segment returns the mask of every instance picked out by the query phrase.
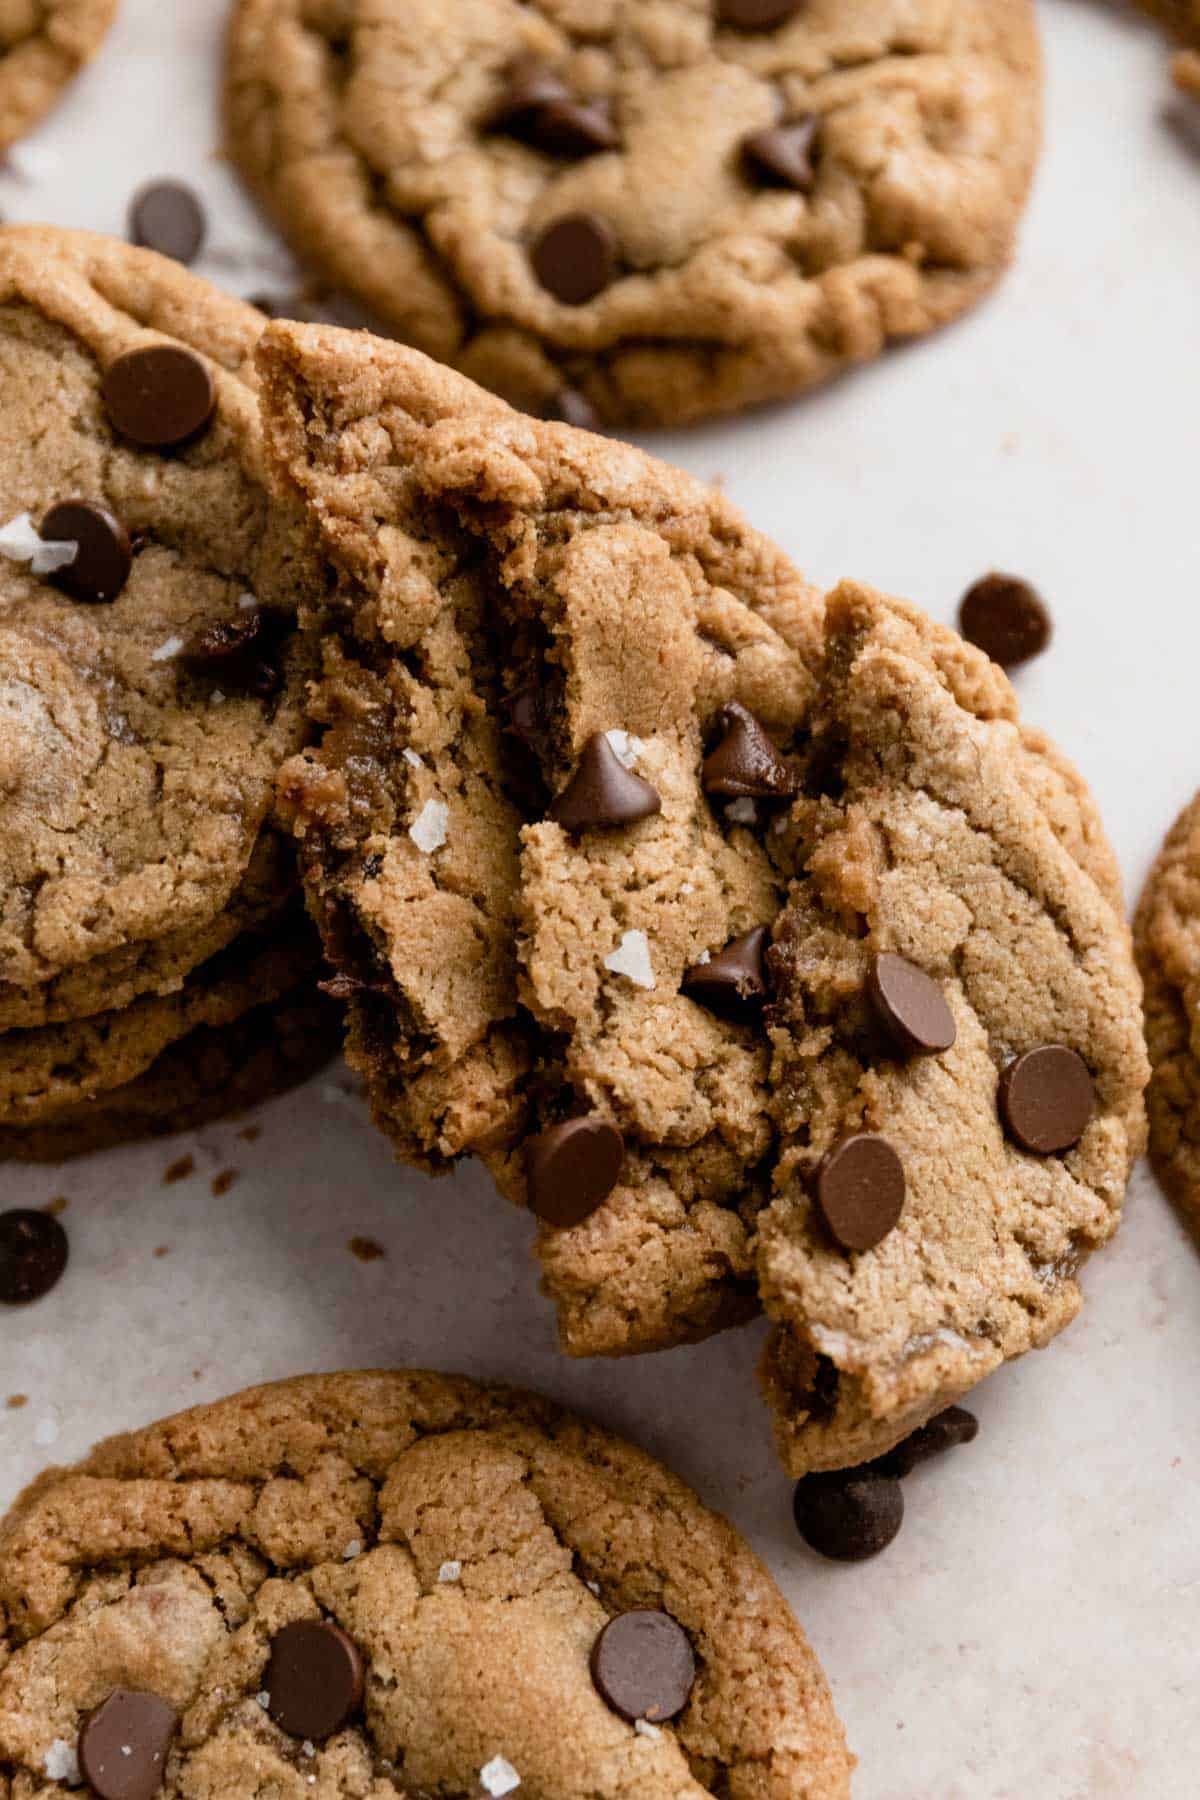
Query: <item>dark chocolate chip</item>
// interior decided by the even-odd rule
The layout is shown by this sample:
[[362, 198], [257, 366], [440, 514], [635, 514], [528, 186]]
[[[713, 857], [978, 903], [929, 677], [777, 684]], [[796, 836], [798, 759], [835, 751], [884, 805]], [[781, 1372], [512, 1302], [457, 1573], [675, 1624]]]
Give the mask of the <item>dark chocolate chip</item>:
[[103, 379], [102, 395], [110, 420], [118, 431], [142, 447], [163, 450], [180, 446], [196, 436], [210, 423], [216, 406], [216, 386], [207, 365], [198, 355], [179, 345], [157, 344], [125, 352], [110, 365]]
[[364, 1658], [354, 1641], [336, 1625], [328, 1621], [301, 1620], [284, 1627], [274, 1638], [264, 1680], [270, 1716], [284, 1731], [297, 1738], [322, 1742], [344, 1727], [362, 1703], [365, 1679]]
[[77, 1743], [80, 1773], [99, 1800], [152, 1800], [162, 1791], [167, 1759], [178, 1722], [177, 1714], [170, 1705], [153, 1693], [118, 1689], [86, 1720]]
[[630, 1724], [639, 1720], [662, 1722], [676, 1718], [688, 1704], [696, 1678], [695, 1657], [686, 1631], [669, 1615], [660, 1611], [632, 1610], [610, 1620], [597, 1637], [591, 1653], [591, 1675], [598, 1692], [610, 1708]]
[[180, 653], [178, 661], [189, 673], [212, 680], [229, 688], [266, 698], [278, 690], [282, 680], [277, 661], [279, 643], [285, 628], [282, 621], [267, 617], [260, 608], [242, 611], [232, 619], [214, 624], [192, 638]]
[[620, 142], [620, 136], [613, 121], [610, 102], [602, 98], [587, 102], [566, 98], [543, 105], [536, 113], [528, 133], [529, 141], [546, 153], [564, 159], [579, 159], [616, 148]]
[[879, 1553], [894, 1540], [903, 1522], [904, 1502], [899, 1480], [866, 1467], [845, 1470], [814, 1472], [798, 1482], [794, 1497], [794, 1514], [798, 1532], [815, 1551], [834, 1561], [862, 1561]]
[[1046, 1155], [1065, 1151], [1079, 1142], [1091, 1119], [1095, 1103], [1094, 1084], [1084, 1060], [1073, 1050], [1057, 1043], [1035, 1048], [1012, 1060], [1003, 1072], [998, 1089], [998, 1104], [1002, 1121], [1010, 1137], [1025, 1151]]
[[747, 173], [758, 185], [788, 188], [808, 194], [814, 185], [815, 173], [811, 155], [819, 127], [817, 115], [807, 115], [794, 123], [772, 127], [750, 134], [742, 140], [742, 158]]
[[721, 714], [723, 736], [703, 762], [702, 783], [706, 793], [732, 797], [775, 797], [792, 795], [796, 790], [796, 778], [761, 724], [747, 708], [737, 701], [725, 705]]
[[1037, 655], [1048, 646], [1053, 631], [1049, 612], [1036, 590], [1022, 578], [992, 572], [973, 585], [964, 596], [960, 606], [960, 629], [964, 637], [1004, 668], [1017, 666]]
[[681, 992], [708, 1009], [723, 1016], [745, 1017], [754, 1013], [760, 1008], [767, 995], [765, 952], [770, 936], [768, 927], [758, 927], [734, 939], [706, 963], [699, 963], [686, 970], [681, 986]]
[[484, 129], [523, 138], [542, 108], [570, 99], [570, 90], [558, 75], [538, 58], [526, 55], [514, 62], [507, 71], [505, 89], [484, 122]]
[[204, 210], [194, 191], [188, 185], [172, 180], [161, 180], [146, 185], [136, 194], [131, 204], [129, 218], [129, 234], [133, 243], [172, 258], [183, 264], [191, 264], [199, 254], [206, 238], [207, 224]]
[[548, 224], [538, 235], [530, 250], [531, 264], [540, 283], [554, 298], [567, 305], [582, 305], [606, 288], [614, 278], [617, 262], [617, 240], [611, 224], [599, 214], [581, 211], [564, 215]]
[[529, 1206], [538, 1218], [559, 1230], [576, 1226], [592, 1215], [610, 1195], [620, 1178], [626, 1152], [621, 1134], [609, 1121], [590, 1114], [562, 1121], [539, 1134], [527, 1145], [526, 1156]]
[[817, 1200], [824, 1219], [836, 1241], [848, 1251], [865, 1252], [880, 1243], [900, 1220], [905, 1196], [904, 1166], [891, 1144], [881, 1136], [864, 1132], [844, 1139], [827, 1154], [818, 1171], [816, 1185]]
[[716, 9], [718, 21], [722, 24], [746, 31], [770, 30], [787, 21], [799, 11], [804, 0], [717, 0]]
[[949, 1050], [957, 1040], [955, 1020], [939, 983], [908, 959], [894, 953], [884, 952], [874, 956], [866, 985], [868, 995], [882, 1024], [902, 1051], [909, 1056], [940, 1053]]
[[661, 798], [653, 786], [624, 765], [612, 747], [605, 732], [598, 732], [586, 741], [572, 779], [551, 806], [549, 816], [570, 833], [579, 833], [589, 829], [622, 827], [657, 814], [661, 811]]
[[899, 1478], [907, 1476], [918, 1465], [953, 1448], [972, 1442], [978, 1433], [978, 1423], [974, 1415], [962, 1407], [952, 1406], [937, 1415], [886, 1454], [873, 1460], [869, 1466], [875, 1472]]
[[39, 528], [40, 537], [49, 542], [74, 542], [78, 548], [74, 562], [54, 572], [49, 580], [77, 600], [94, 603], [110, 603], [119, 596], [128, 578], [132, 565], [132, 548], [129, 535], [122, 523], [105, 507], [97, 503], [74, 499], [57, 503], [47, 512]]
[[30, 1210], [14, 1210], [0, 1214], [0, 1304], [19, 1305], [39, 1300], [51, 1291], [60, 1279], [67, 1265], [69, 1250], [66, 1233], [57, 1219], [47, 1213]]
[[546, 403], [543, 412], [543, 417], [570, 425], [575, 428], [597, 433], [603, 431], [603, 422], [598, 412], [587, 397], [575, 388], [564, 386], [555, 391]]

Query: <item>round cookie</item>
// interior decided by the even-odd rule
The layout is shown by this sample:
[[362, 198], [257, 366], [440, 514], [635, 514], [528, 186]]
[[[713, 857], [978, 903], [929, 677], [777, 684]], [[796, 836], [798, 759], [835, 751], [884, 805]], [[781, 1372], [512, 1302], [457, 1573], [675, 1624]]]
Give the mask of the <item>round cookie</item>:
[[1200, 1043], [1196, 1032], [1200, 1011], [1200, 799], [1198, 795], [1176, 821], [1150, 874], [1135, 918], [1134, 943], [1145, 990], [1145, 1021], [1152, 1073], [1147, 1099], [1150, 1121], [1150, 1154], [1156, 1174], [1188, 1223], [1200, 1235]]
[[[0, 470], [3, 476], [0, 655], [0, 994], [53, 983], [102, 958], [125, 959], [130, 946], [209, 929], [242, 884], [271, 807], [274, 771], [307, 735], [299, 700], [306, 653], [291, 631], [295, 606], [310, 579], [294, 514], [266, 495], [251, 358], [263, 319], [162, 258], [103, 238], [36, 227], [0, 230]], [[32, 530], [58, 505], [86, 501], [92, 540], [74, 562], [55, 571]], [[145, 438], [198, 422], [191, 441], [171, 449], [131, 441], [130, 429]], [[114, 568], [129, 572], [115, 599], [97, 600]], [[239, 635], [257, 633], [260, 655], [238, 654]], [[136, 418], [139, 377], [147, 377], [148, 417]]]
[[[321, 741], [281, 773], [282, 808], [300, 830], [306, 888], [350, 1002], [350, 1056], [365, 1077], [376, 1119], [405, 1159], [442, 1170], [467, 1150], [484, 1155], [502, 1190], [540, 1215], [539, 1256], [569, 1352], [604, 1355], [671, 1346], [749, 1316], [759, 1304], [755, 1229], [779, 1153], [770, 1038], [762, 1026], [761, 927], [773, 928], [799, 875], [800, 840], [786, 828], [792, 786], [837, 792], [836, 736], [825, 732], [830, 768], [815, 765], [809, 749], [823, 689], [862, 633], [944, 698], [945, 729], [963, 756], [984, 742], [1037, 841], [1055, 846], [1073, 898], [1110, 945], [1115, 989], [1133, 978], [1115, 868], [1090, 796], [1068, 763], [1018, 721], [1011, 684], [983, 655], [905, 605], [858, 589], [854, 608], [832, 607], [722, 497], [627, 446], [522, 417], [416, 353], [360, 335], [274, 325], [261, 346], [267, 446], [282, 475], [307, 497], [333, 582], [306, 624], [323, 639], [325, 674], [313, 697]], [[1122, 1001], [1114, 1040], [1138, 1026]]]
[[115, 16], [119, 0], [0, 0], [0, 152], [32, 129], [57, 101], [58, 97], [99, 48]]
[[255, 1007], [227, 1026], [200, 1026], [163, 1052], [142, 1075], [91, 1100], [65, 1106], [46, 1122], [25, 1127], [0, 1126], [0, 1160], [54, 1164], [130, 1142], [171, 1135], [238, 1114], [304, 1081], [338, 1055], [342, 1029], [341, 1008], [305, 983], [270, 1004]]
[[79, 1469], [47, 1473], [15, 1505], [0, 1532], [0, 1777], [16, 1794], [58, 1792], [102, 1761], [107, 1709], [127, 1723], [123, 1741], [140, 1762], [164, 1754], [140, 1793], [236, 1800], [267, 1791], [284, 1799], [518, 1792], [546, 1800], [846, 1800], [852, 1763], [819, 1665], [767, 1571], [743, 1541], [668, 1471], [628, 1444], [531, 1396], [440, 1375], [377, 1372], [296, 1379], [246, 1393], [101, 1446]]
[[229, 40], [226, 105], [231, 154], [297, 249], [404, 338], [523, 406], [573, 421], [669, 425], [727, 412], [804, 389], [958, 315], [991, 288], [1008, 263], [1039, 145], [1041, 75], [1033, 8], [1024, 0], [817, 0], [765, 9], [725, 0], [616, 0], [591, 14], [543, 0], [456, 0], [451, 22], [439, 0], [354, 0], [332, 7], [291, 0], [236, 0]]

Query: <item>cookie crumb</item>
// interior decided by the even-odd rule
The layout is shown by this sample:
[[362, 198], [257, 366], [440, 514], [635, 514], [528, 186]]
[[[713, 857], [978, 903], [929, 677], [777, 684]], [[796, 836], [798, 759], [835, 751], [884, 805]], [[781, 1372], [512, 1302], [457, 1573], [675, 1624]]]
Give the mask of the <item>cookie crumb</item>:
[[227, 1194], [238, 1178], [238, 1172], [234, 1169], [228, 1168], [219, 1172], [213, 1179], [211, 1185], [211, 1191], [214, 1197], [221, 1197]]
[[616, 950], [603, 959], [605, 968], [614, 973], [623, 975], [637, 986], [652, 991], [656, 986], [647, 937], [644, 931], [632, 930], [624, 934]]
[[520, 1778], [511, 1764], [502, 1755], [496, 1755], [480, 1770], [480, 1779], [485, 1791], [494, 1800], [513, 1792], [521, 1785]]
[[360, 1262], [369, 1263], [382, 1259], [386, 1256], [385, 1248], [371, 1237], [354, 1235], [348, 1241], [347, 1248]]
[[409, 836], [422, 852], [431, 855], [444, 846], [447, 836], [449, 809], [444, 801], [432, 799], [427, 801], [409, 831]]
[[189, 1177], [195, 1170], [195, 1160], [193, 1155], [187, 1154], [173, 1161], [164, 1171], [163, 1180], [164, 1185], [171, 1185]]
[[458, 1560], [448, 1560], [441, 1564], [438, 1573], [438, 1583], [449, 1584], [460, 1581], [462, 1572], [462, 1563]]
[[167, 1245], [159, 1245], [154, 1250], [153, 1254], [156, 1259], [160, 1259], [164, 1258], [170, 1254], [170, 1247]]
[[59, 1195], [54, 1198], [44, 1206], [43, 1211], [50, 1216], [56, 1218], [61, 1216], [69, 1209], [70, 1201], [66, 1196]]
[[6, 1409], [13, 1411], [23, 1409], [28, 1405], [28, 1396], [23, 1393], [15, 1393], [8, 1397], [6, 1403]]
[[238, 1134], [241, 1139], [248, 1143], [254, 1143], [261, 1137], [263, 1128], [260, 1124], [252, 1124], [243, 1128]]

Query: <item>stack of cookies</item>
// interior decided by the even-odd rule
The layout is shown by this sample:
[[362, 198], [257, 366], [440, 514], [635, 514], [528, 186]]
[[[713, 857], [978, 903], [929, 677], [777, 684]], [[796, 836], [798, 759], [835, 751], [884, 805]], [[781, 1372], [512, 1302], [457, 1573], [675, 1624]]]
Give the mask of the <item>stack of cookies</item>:
[[438, 1172], [473, 1152], [540, 1222], [539, 1260], [570, 1353], [617, 1355], [691, 1342], [764, 1310], [775, 1324], [763, 1375], [784, 1462], [796, 1474], [879, 1458], [1008, 1358], [1045, 1343], [1078, 1312], [1080, 1265], [1115, 1232], [1130, 1168], [1144, 1140], [1141, 997], [1114, 862], [1087, 787], [1044, 738], [1019, 724], [1011, 686], [996, 664], [910, 607], [850, 582], [822, 596], [719, 495], [628, 446], [525, 416], [417, 353], [356, 333], [273, 324], [259, 347], [267, 454], [308, 510], [330, 581], [302, 616], [321, 666], [311, 709], [320, 740], [281, 771], [281, 807], [299, 835], [305, 884], [350, 1016], [349, 1056], [366, 1080], [376, 1120], [405, 1160]]
[[318, 944], [303, 911], [291, 849], [270, 823], [275, 769], [307, 736], [300, 699], [306, 655], [293, 630], [295, 600], [307, 578], [292, 517], [266, 496], [250, 360], [262, 320], [161, 259], [89, 236], [25, 228], [0, 237], [0, 470], [2, 730], [0, 833], [0, 1151], [12, 1157], [53, 1157], [209, 1118], [283, 1086], [331, 1052], [337, 1023], [316, 987]]

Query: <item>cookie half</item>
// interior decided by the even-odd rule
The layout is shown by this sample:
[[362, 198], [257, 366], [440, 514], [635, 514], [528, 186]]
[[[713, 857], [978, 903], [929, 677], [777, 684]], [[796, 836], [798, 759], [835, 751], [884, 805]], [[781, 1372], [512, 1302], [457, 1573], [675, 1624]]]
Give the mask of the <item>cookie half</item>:
[[[759, 1306], [756, 1228], [780, 1156], [765, 950], [804, 864], [791, 813], [839, 779], [837, 737], [822, 708], [853, 643], [814, 590], [720, 496], [628, 447], [519, 416], [419, 355], [362, 335], [274, 326], [262, 347], [268, 443], [283, 476], [305, 495], [335, 585], [309, 624], [324, 636], [326, 667], [314, 696], [320, 743], [282, 773], [283, 805], [302, 833], [306, 883], [351, 1004], [351, 1058], [365, 1075], [377, 1118], [405, 1158], [444, 1168], [465, 1150], [483, 1154], [504, 1191], [540, 1215], [539, 1255], [569, 1351], [613, 1354], [680, 1343], [747, 1316]], [[1111, 940], [1116, 982], [1133, 979], [1114, 863], [1090, 796], [1070, 764], [1018, 723], [1011, 685], [987, 659], [907, 606], [861, 592], [875, 638], [944, 700], [950, 748], [966, 757], [986, 741], [1027, 817]]]
[[531, 1396], [440, 1375], [379, 1373], [306, 1378], [261, 1388], [103, 1445], [80, 1468], [44, 1475], [0, 1525], [0, 1647], [0, 1766], [20, 1791], [98, 1768], [110, 1734], [143, 1763], [160, 1750], [163, 1792], [203, 1792], [219, 1800], [272, 1791], [318, 1795], [528, 1792], [561, 1800], [845, 1800], [852, 1765], [821, 1668], [767, 1571], [739, 1536], [661, 1465], [608, 1433]]
[[119, 0], [9, 0], [0, 12], [0, 151], [30, 131], [53, 106], [63, 91], [100, 48], [116, 14]]
[[300, 701], [305, 653], [292, 630], [297, 601], [312, 582], [295, 516], [265, 492], [251, 357], [263, 319], [165, 259], [102, 238], [38, 227], [0, 230], [0, 720], [0, 991], [11, 997], [61, 979], [88, 985], [85, 968], [103, 957], [137, 964], [128, 947], [209, 930], [241, 887], [270, 811], [275, 769], [308, 733]]
[[290, 0], [236, 0], [229, 38], [226, 105], [231, 154], [297, 249], [402, 337], [529, 409], [583, 422], [659, 424], [689, 421], [796, 392], [953, 318], [985, 294], [1008, 264], [1039, 144], [1041, 72], [1033, 11], [1027, 0], [949, 0], [944, 4], [672, 0], [656, 7], [620, 0], [592, 18], [550, 3], [497, 0], [455, 8], [451, 30], [437, 0], [353, 0], [331, 7]]
[[1153, 1073], [1148, 1094], [1151, 1156], [1156, 1174], [1188, 1223], [1200, 1234], [1200, 1054], [1196, 1022], [1200, 1015], [1200, 795], [1177, 819], [1149, 876], [1135, 920], [1135, 946], [1145, 989], [1146, 1032]]

